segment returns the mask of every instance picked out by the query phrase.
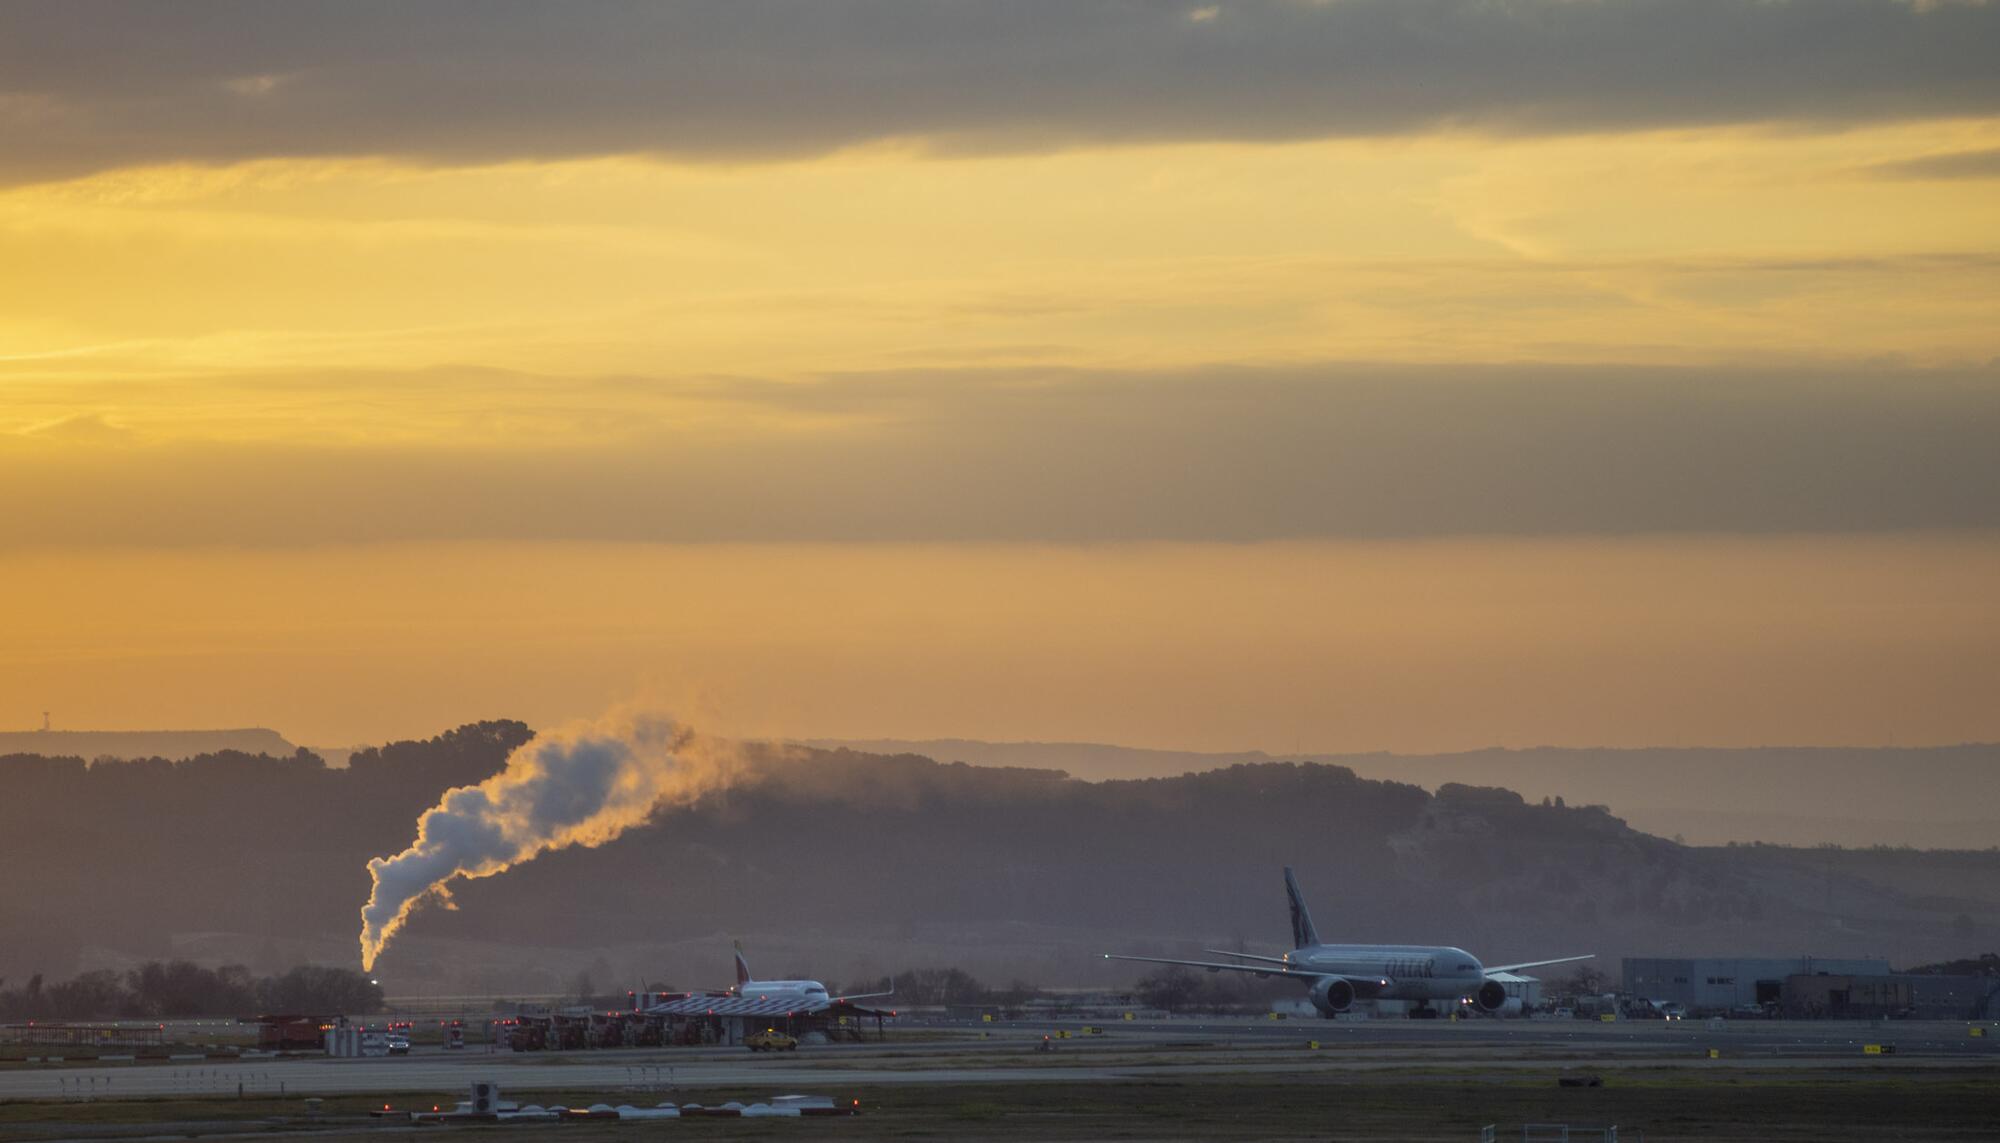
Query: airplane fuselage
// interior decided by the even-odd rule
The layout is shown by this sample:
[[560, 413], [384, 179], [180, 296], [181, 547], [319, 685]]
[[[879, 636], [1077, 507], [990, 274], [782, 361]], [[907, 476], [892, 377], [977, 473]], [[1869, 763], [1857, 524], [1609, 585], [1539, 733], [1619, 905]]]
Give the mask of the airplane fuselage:
[[1294, 949], [1280, 957], [1209, 948], [1206, 953], [1232, 959], [1221, 961], [1106, 953], [1105, 958], [1183, 966], [1214, 972], [1226, 971], [1296, 979], [1307, 986], [1309, 1003], [1323, 1015], [1333, 1017], [1349, 1011], [1356, 1001], [1380, 999], [1417, 1002], [1413, 1014], [1435, 1013], [1429, 1001], [1468, 1001], [1483, 1013], [1499, 1012], [1508, 1002], [1507, 988], [1498, 975], [1591, 958], [1591, 954], [1487, 967], [1465, 950], [1454, 946], [1328, 944], [1320, 941], [1291, 867], [1284, 869]]
[[1283, 958], [1287, 968], [1318, 974], [1336, 974], [1354, 982], [1360, 995], [1371, 998], [1418, 1001], [1451, 1000], [1472, 996], [1486, 983], [1485, 971], [1477, 958], [1460, 948], [1445, 946], [1393, 945], [1336, 945], [1320, 944], [1295, 949]]
[[733, 991], [736, 995], [751, 999], [796, 999], [803, 1007], [809, 1005], [825, 1006], [829, 999], [828, 991], [822, 982], [807, 980], [785, 980], [763, 981], [748, 980], [740, 983]]

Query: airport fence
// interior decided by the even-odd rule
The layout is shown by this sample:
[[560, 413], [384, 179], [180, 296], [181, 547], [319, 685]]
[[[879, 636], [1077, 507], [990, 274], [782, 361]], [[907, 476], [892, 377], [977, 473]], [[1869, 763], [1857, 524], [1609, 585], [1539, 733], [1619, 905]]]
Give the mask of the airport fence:
[[[169, 1075], [172, 1094], [186, 1096], [235, 1096], [239, 1098], [272, 1095], [283, 1096], [287, 1094], [287, 1082], [282, 1076], [274, 1077], [269, 1072], [214, 1068], [174, 1069]], [[121, 1097], [116, 1076], [96, 1075], [58, 1075], [50, 1077], [51, 1094], [64, 1101], [87, 1101]]]

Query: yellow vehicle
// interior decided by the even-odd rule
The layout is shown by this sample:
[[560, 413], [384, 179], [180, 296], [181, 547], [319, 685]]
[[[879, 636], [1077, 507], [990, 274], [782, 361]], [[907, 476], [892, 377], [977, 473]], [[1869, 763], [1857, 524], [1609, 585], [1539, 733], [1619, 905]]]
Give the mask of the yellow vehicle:
[[794, 1051], [798, 1046], [798, 1040], [790, 1034], [771, 1028], [767, 1028], [761, 1031], [754, 1032], [745, 1037], [745, 1044], [752, 1051]]

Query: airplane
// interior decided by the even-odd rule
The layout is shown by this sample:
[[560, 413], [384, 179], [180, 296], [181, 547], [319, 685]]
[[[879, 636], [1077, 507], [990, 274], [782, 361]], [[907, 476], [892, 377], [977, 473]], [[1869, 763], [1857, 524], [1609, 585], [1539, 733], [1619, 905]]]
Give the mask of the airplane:
[[802, 1015], [820, 1012], [836, 1006], [853, 1006], [853, 1001], [893, 996], [893, 982], [890, 991], [832, 997], [823, 983], [811, 979], [755, 981], [739, 941], [735, 951], [736, 984], [729, 989], [708, 993], [693, 993], [670, 997], [645, 1009], [649, 1014], [691, 1016], [704, 1015], [731, 1016], [759, 1016]]
[[1106, 954], [1105, 959], [1129, 960], [1296, 979], [1308, 986], [1308, 1000], [1323, 1017], [1331, 1018], [1349, 1010], [1357, 1000], [1389, 999], [1417, 1002], [1411, 1016], [1437, 1016], [1429, 1002], [1437, 1000], [1469, 1005], [1487, 1013], [1499, 1010], [1508, 1000], [1503, 982], [1492, 978], [1497, 974], [1591, 959], [1594, 954], [1484, 967], [1474, 955], [1456, 947], [1400, 945], [1332, 945], [1321, 943], [1301, 893], [1292, 867], [1283, 870], [1291, 911], [1293, 951], [1278, 957], [1210, 949], [1202, 951], [1235, 959], [1234, 963]]

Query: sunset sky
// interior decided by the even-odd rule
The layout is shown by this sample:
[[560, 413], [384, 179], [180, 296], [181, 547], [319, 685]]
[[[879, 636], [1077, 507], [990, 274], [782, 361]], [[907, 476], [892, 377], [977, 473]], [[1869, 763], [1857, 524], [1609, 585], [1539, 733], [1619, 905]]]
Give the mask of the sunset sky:
[[550, 723], [639, 698], [729, 734], [1087, 739], [1200, 749], [1429, 750], [1499, 745], [1914, 744], [2000, 739], [2000, 7], [1948, 0], [1228, 0], [1212, 3], [852, 0], [675, 4], [27, 2], [0, 9], [0, 728], [267, 727], [329, 747], [430, 733], [482, 716]]

